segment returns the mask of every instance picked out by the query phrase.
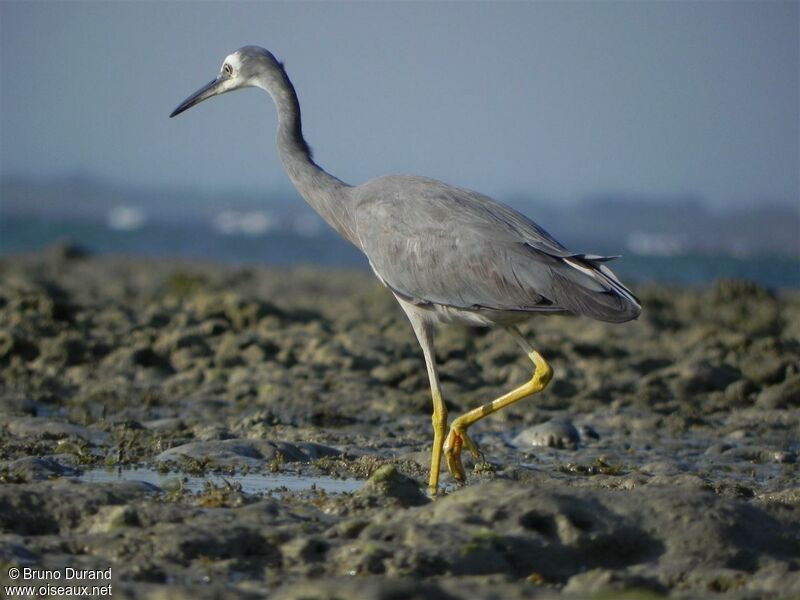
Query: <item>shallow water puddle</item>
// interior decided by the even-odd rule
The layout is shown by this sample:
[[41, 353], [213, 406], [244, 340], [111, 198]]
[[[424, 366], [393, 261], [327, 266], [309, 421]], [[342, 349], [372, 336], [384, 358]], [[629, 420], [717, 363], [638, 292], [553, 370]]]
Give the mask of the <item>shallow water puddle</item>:
[[254, 494], [275, 491], [295, 491], [322, 490], [328, 493], [342, 493], [353, 492], [361, 488], [365, 482], [354, 479], [339, 479], [328, 477], [313, 477], [285, 474], [208, 475], [200, 477], [173, 472], [162, 473], [156, 470], [147, 468], [132, 468], [128, 469], [93, 469], [85, 471], [74, 479], [88, 483], [99, 483], [119, 481], [142, 481], [166, 490], [176, 489], [182, 485], [184, 490], [195, 493], [203, 490], [207, 483], [218, 486], [239, 483], [243, 493]]

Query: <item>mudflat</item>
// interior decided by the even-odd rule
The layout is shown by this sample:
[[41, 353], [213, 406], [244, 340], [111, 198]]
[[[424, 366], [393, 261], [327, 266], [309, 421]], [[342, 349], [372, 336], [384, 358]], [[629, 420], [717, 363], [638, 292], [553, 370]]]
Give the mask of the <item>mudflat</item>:
[[[522, 330], [556, 370], [548, 390], [478, 423], [470, 432], [484, 453], [484, 461], [465, 456], [469, 483], [459, 489], [443, 471], [444, 492], [433, 502], [424, 494], [431, 441], [431, 405], [424, 361], [409, 325], [387, 290], [365, 272], [306, 269], [287, 270], [145, 259], [100, 259], [64, 248], [43, 255], [0, 258], [0, 579], [3, 585], [53, 583], [54, 573], [82, 573], [70, 584], [112, 584], [114, 598], [496, 598], [679, 597], [786, 598], [800, 595], [800, 292], [775, 293], [748, 282], [726, 280], [701, 289], [633, 285], [644, 306], [641, 319], [621, 326], [565, 317], [535, 317]], [[504, 333], [444, 326], [437, 337], [437, 357], [451, 417], [493, 398], [531, 377], [531, 363]], [[12, 567], [38, 573], [35, 581], [10, 580]]]

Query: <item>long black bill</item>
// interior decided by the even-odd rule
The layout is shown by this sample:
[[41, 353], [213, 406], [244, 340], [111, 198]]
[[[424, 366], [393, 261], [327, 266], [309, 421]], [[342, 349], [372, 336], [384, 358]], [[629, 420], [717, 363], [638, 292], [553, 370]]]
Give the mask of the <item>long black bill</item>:
[[222, 80], [218, 78], [213, 80], [190, 96], [183, 102], [170, 114], [170, 118], [174, 117], [179, 114], [187, 110], [193, 106], [223, 91], [221, 87]]

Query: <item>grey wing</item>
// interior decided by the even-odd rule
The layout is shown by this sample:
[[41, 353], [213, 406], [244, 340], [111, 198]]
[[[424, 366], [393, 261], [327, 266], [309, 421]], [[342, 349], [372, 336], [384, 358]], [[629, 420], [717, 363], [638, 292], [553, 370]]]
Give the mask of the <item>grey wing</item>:
[[358, 237], [374, 271], [385, 284], [403, 298], [419, 304], [438, 304], [466, 309], [490, 309], [506, 311], [567, 311], [609, 321], [627, 321], [638, 315], [639, 305], [635, 298], [602, 263], [610, 258], [570, 252], [530, 219], [508, 207], [476, 193], [422, 178], [383, 178], [366, 185], [355, 215]]

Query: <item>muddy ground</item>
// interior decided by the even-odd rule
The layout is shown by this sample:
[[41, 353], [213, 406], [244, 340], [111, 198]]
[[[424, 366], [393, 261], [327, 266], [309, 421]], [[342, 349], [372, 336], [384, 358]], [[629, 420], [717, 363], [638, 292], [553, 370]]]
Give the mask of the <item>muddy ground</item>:
[[[0, 259], [0, 580], [6, 586], [10, 568], [111, 569], [114, 598], [479, 598], [652, 598], [665, 597], [800, 598], [800, 293], [775, 293], [745, 282], [720, 282], [701, 291], [636, 285], [645, 309], [639, 321], [619, 326], [561, 317], [534, 319], [523, 329], [556, 370], [547, 391], [479, 423], [471, 430], [486, 460], [466, 459], [469, 483], [458, 489], [444, 471], [445, 494], [433, 502], [424, 494], [431, 438], [429, 390], [422, 357], [407, 321], [387, 291], [367, 273], [265, 269], [148, 260], [96, 259], [63, 247], [42, 256]], [[495, 397], [531, 376], [530, 362], [504, 333], [448, 327], [437, 337], [437, 355], [451, 416]], [[278, 476], [309, 483], [304, 489], [247, 490], [244, 478]], [[135, 466], [161, 477], [156, 485], [137, 480]], [[79, 478], [106, 468], [109, 480]], [[327, 486], [341, 479], [352, 491], [343, 493]], [[188, 477], [207, 485], [191, 489]]]

